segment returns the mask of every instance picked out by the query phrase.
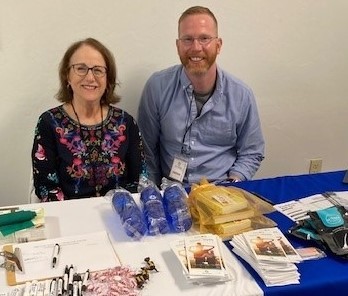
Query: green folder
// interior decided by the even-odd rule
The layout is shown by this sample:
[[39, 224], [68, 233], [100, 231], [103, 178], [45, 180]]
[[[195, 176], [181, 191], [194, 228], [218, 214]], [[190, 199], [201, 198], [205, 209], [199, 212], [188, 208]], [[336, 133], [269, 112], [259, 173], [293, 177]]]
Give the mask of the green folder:
[[4, 237], [5, 236], [8, 235], [20, 230], [29, 228], [34, 226], [34, 223], [31, 221], [36, 215], [37, 214], [33, 211], [26, 210], [28, 211], [18, 211], [10, 213], [0, 215], [0, 231]]

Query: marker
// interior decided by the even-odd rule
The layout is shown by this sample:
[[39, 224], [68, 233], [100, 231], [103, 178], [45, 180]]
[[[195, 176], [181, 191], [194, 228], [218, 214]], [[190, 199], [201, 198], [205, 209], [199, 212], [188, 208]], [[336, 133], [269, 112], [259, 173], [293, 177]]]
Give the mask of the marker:
[[22, 289], [18, 288], [14, 288], [16, 289], [12, 290], [10, 294], [6, 294], [8, 295], [13, 296], [21, 296], [22, 294]]
[[57, 242], [54, 247], [53, 253], [52, 264], [52, 268], [55, 268], [56, 264], [58, 260], [58, 257], [60, 253], [60, 246]]
[[44, 296], [49, 296], [50, 294], [50, 288], [51, 280], [46, 280], [44, 284]]
[[74, 296], [78, 296], [79, 295], [78, 292], [78, 282], [79, 280], [78, 275], [76, 272], [73, 277], [73, 291], [72, 295]]
[[81, 296], [82, 294], [82, 278], [80, 274], [78, 274], [78, 295]]
[[29, 293], [30, 296], [36, 296], [38, 287], [38, 282], [37, 280], [33, 280], [31, 283]]
[[68, 287], [69, 273], [69, 269], [68, 265], [66, 265], [63, 277], [63, 292], [65, 295], [68, 291]]
[[53, 278], [50, 284], [50, 289], [49, 296], [56, 296], [57, 292], [57, 281], [54, 277], [54, 280]]
[[23, 291], [23, 296], [30, 296], [29, 292], [30, 293], [31, 284], [30, 282], [26, 282], [25, 284], [24, 293]]
[[73, 273], [74, 269], [72, 264], [69, 269], [68, 285], [68, 294], [71, 295], [73, 290]]
[[59, 277], [57, 287], [57, 296], [62, 296], [63, 294], [63, 281], [62, 277]]
[[84, 275], [82, 283], [82, 287], [81, 288], [82, 292], [85, 292], [87, 288], [87, 282], [89, 278], [89, 269], [87, 269]]
[[44, 295], [45, 287], [45, 283], [43, 282], [38, 282], [38, 287], [36, 296], [46, 296]]

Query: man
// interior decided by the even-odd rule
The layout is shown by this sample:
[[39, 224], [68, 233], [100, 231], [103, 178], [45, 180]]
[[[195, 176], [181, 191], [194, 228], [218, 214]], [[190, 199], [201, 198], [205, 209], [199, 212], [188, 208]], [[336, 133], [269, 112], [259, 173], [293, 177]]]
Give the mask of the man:
[[222, 39], [218, 37], [218, 25], [215, 16], [208, 8], [196, 6], [186, 10], [181, 16], [178, 23], [178, 38], [176, 42], [177, 49], [182, 65], [177, 65], [153, 74], [145, 84], [138, 111], [138, 124], [143, 137], [145, 152], [148, 168], [149, 178], [158, 184], [162, 183], [160, 178], [165, 177], [190, 184], [199, 182], [203, 178], [213, 181], [231, 180], [236, 181], [251, 179], [259, 167], [264, 155], [264, 144], [257, 107], [251, 89], [242, 82], [219, 68], [216, 63], [216, 58], [222, 48]]

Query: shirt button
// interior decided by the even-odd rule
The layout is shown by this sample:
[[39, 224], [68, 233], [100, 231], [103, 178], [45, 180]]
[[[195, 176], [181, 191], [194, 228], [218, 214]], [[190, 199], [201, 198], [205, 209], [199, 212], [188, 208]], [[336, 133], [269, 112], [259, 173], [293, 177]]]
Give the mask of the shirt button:
[[192, 157], [191, 160], [192, 161], [195, 159]]

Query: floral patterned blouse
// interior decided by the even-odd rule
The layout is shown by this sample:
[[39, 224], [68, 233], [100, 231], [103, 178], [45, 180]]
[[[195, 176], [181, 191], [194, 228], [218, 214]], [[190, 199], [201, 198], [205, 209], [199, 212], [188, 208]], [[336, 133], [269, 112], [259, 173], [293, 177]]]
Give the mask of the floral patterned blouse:
[[32, 152], [33, 178], [36, 195], [43, 201], [60, 200], [104, 195], [110, 190], [120, 186], [132, 192], [136, 192], [139, 176], [145, 168], [145, 163], [142, 142], [138, 127], [133, 117], [125, 111], [113, 106], [109, 106], [108, 114], [101, 124], [90, 126], [81, 125], [67, 114], [61, 105], [43, 113], [39, 118], [36, 128]]

